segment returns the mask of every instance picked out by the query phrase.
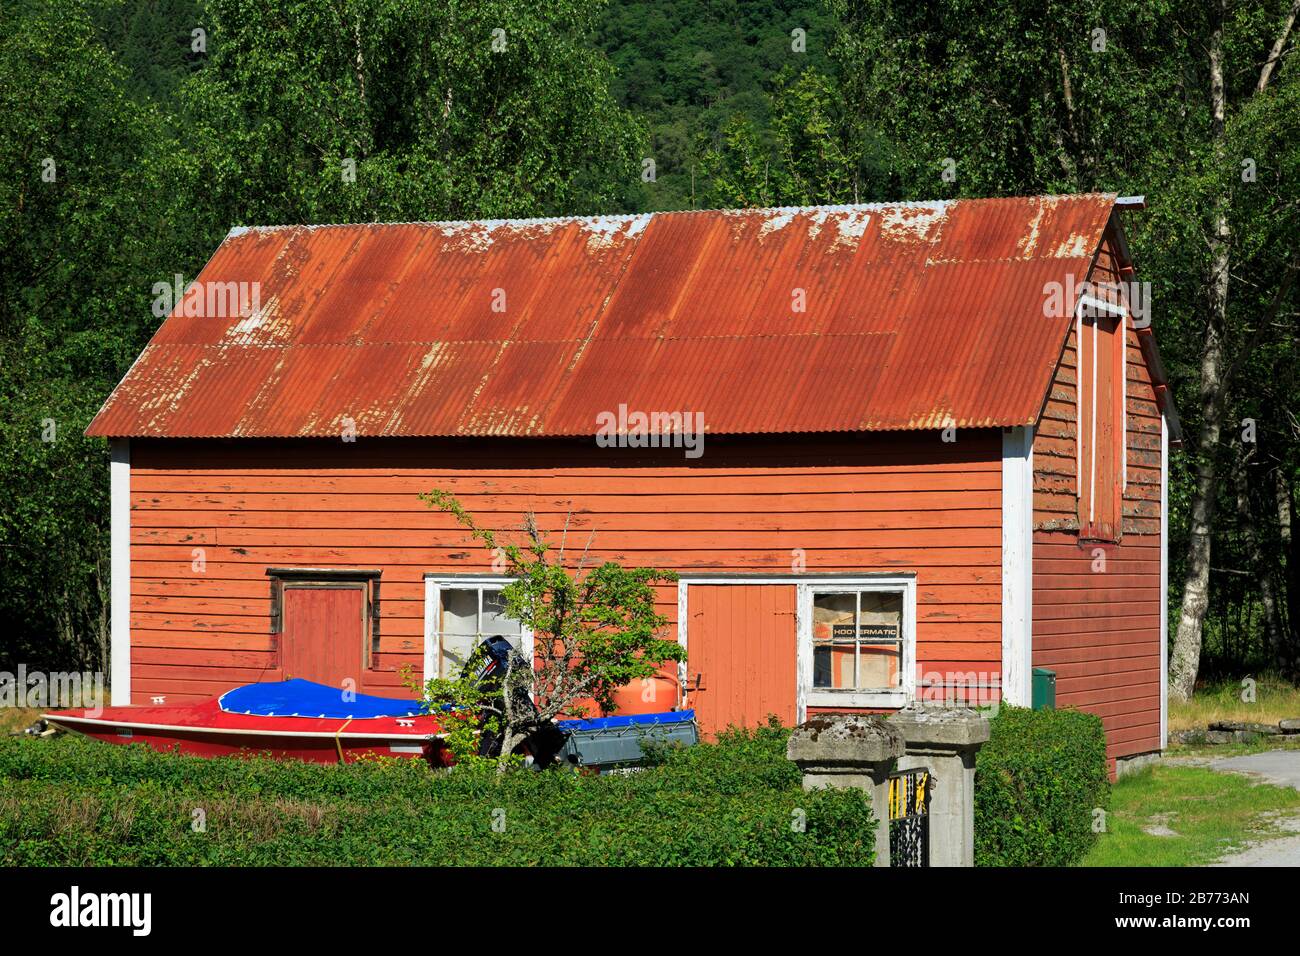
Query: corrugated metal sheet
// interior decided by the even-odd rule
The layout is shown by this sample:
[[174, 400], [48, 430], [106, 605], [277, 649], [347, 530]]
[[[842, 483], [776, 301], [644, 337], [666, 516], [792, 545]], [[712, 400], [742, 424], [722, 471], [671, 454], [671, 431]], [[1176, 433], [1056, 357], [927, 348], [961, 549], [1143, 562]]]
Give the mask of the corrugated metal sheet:
[[1044, 283], [1084, 280], [1116, 200], [1113, 194], [907, 204], [663, 213], [635, 216], [460, 223], [288, 226], [232, 230], [196, 281], [200, 291], [225, 283], [257, 283], [260, 305], [252, 314], [223, 317], [174, 310], [92, 423], [87, 434], [120, 437], [338, 436], [350, 420], [360, 436], [594, 435], [600, 412], [701, 412], [708, 433], [857, 431], [1027, 424], [1036, 421], [1069, 321], [1043, 317]]

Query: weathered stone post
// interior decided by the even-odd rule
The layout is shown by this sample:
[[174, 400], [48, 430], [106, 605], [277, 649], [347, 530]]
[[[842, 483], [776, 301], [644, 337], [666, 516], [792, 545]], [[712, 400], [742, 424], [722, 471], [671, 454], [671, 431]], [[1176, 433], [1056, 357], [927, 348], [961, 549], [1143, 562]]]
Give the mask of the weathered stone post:
[[988, 720], [969, 708], [929, 707], [914, 704], [891, 716], [888, 723], [900, 730], [905, 742], [905, 752], [898, 760], [898, 770], [928, 769], [931, 777], [931, 797], [929, 809], [930, 866], [974, 866], [974, 791], [975, 757], [980, 747], [989, 739], [990, 727]]
[[815, 716], [794, 729], [788, 741], [787, 755], [801, 770], [805, 791], [825, 787], [855, 787], [869, 791], [876, 823], [875, 853], [877, 866], [890, 866], [889, 818], [887, 802], [888, 779], [897, 759], [904, 755], [904, 738], [900, 729], [877, 717], [853, 714]]

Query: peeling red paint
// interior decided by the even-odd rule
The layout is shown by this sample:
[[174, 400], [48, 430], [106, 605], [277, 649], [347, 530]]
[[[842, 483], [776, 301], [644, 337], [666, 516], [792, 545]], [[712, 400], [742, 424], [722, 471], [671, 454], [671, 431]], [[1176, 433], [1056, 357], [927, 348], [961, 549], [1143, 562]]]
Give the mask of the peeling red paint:
[[1069, 320], [1043, 317], [1044, 283], [1083, 281], [1116, 199], [1095, 195], [493, 222], [266, 227], [231, 231], [197, 281], [259, 283], [261, 308], [253, 315], [222, 318], [170, 315], [91, 425], [87, 434], [118, 437], [336, 436], [351, 422], [358, 436], [589, 435], [597, 429], [597, 414], [618, 408], [700, 412], [710, 433], [854, 431], [1015, 425], [1036, 420]]

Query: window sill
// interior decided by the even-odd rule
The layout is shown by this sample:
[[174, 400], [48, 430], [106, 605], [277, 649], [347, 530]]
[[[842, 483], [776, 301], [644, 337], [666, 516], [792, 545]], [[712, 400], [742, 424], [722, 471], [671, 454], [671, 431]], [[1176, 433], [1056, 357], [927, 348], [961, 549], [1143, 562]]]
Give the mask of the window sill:
[[902, 690], [884, 691], [819, 690], [808, 691], [806, 703], [809, 707], [901, 708], [909, 702], [907, 692]]

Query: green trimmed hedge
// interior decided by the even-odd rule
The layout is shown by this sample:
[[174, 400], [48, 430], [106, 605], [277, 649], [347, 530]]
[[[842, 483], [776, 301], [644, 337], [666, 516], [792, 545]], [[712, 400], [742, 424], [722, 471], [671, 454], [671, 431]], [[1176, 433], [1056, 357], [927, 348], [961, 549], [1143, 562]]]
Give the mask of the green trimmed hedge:
[[[138, 745], [108, 745], [71, 736], [48, 740], [0, 739], [0, 865], [84, 866], [89, 865], [770, 865], [872, 865], [874, 827], [868, 799], [858, 790], [803, 793], [797, 769], [784, 757], [786, 731], [768, 728], [725, 734], [718, 743], [659, 753], [651, 767], [633, 775], [588, 776], [565, 770], [506, 774], [472, 771], [433, 772], [420, 761], [386, 759], [334, 766], [246, 758], [208, 759], [158, 753]], [[196, 809], [205, 815], [205, 833], [191, 827]]]
[[991, 723], [991, 738], [977, 755], [975, 785], [975, 860], [977, 866], [1068, 866], [1078, 863], [1097, 840], [1093, 827], [1095, 810], [1109, 805], [1109, 785], [1105, 738], [1100, 717], [1075, 710], [1033, 710], [1003, 705]]

